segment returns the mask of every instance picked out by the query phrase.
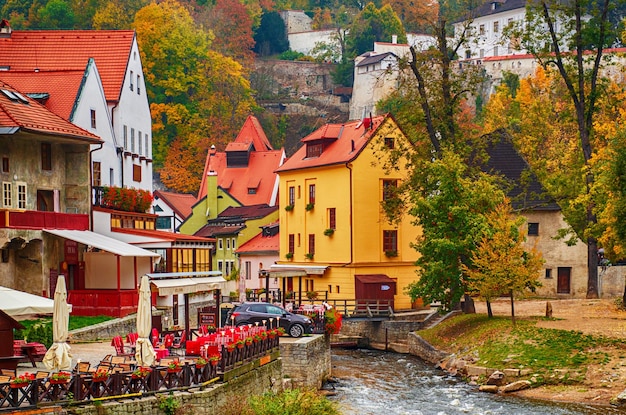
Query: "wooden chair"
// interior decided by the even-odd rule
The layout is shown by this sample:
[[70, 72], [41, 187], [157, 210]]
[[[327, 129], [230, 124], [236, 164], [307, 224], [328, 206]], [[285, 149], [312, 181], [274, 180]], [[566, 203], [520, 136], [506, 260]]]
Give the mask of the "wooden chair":
[[0, 369], [1, 376], [2, 375], [8, 376], [12, 377], [15, 377], [16, 375], [16, 370], [12, 369]]
[[174, 342], [170, 348], [170, 351], [174, 354], [179, 355], [185, 349], [186, 339], [186, 331], [183, 331], [179, 340]]
[[124, 345], [123, 337], [119, 336], [115, 336], [112, 340], [111, 345], [114, 347], [116, 352], [116, 356], [133, 356], [134, 354], [131, 349], [127, 346]]
[[7, 375], [0, 375], [0, 384], [7, 383], [9, 383], [11, 379], [11, 377]]
[[75, 367], [74, 370], [75, 373], [89, 373], [90, 369], [90, 365], [91, 366], [89, 362], [78, 362]]
[[50, 372], [41, 371], [37, 371], [35, 377], [37, 379], [45, 379], [49, 378], [50, 374]]

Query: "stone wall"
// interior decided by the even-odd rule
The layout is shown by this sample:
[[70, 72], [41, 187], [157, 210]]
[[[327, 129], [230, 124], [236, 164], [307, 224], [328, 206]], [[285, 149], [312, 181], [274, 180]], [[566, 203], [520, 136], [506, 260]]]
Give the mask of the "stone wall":
[[[363, 319], [344, 319], [342, 324], [341, 335], [342, 338], [360, 338], [359, 345], [374, 349], [395, 351], [402, 353], [407, 353], [408, 336], [410, 332], [421, 330], [424, 326], [424, 322], [420, 321], [375, 321]], [[341, 341], [338, 337], [334, 337], [332, 341]]]
[[[236, 408], [236, 403], [242, 401], [250, 396], [262, 394], [269, 391], [279, 392], [283, 389], [282, 382], [282, 360], [278, 359], [242, 375], [223, 384], [212, 384], [202, 391], [200, 388], [175, 392], [172, 397], [180, 402], [180, 407], [184, 407], [183, 413], [203, 415], [217, 415], [223, 413], [223, 408], [227, 407], [231, 409]], [[68, 408], [67, 413], [79, 415], [125, 415], [130, 414], [135, 415], [144, 414], [148, 415], [165, 413], [159, 407], [159, 403], [169, 395], [162, 393], [136, 400], [126, 398], [102, 402], [102, 404]]]
[[106, 321], [102, 323], [79, 329], [70, 331], [70, 343], [82, 342], [99, 341], [105, 339], [110, 339], [118, 335], [125, 337], [129, 333], [136, 332], [136, 315], [132, 314], [123, 318]]
[[410, 354], [418, 357], [427, 362], [435, 364], [440, 362], [443, 359], [448, 356], [448, 354], [437, 349], [418, 335], [414, 333], [408, 333], [408, 350]]
[[283, 368], [283, 376], [290, 380], [291, 387], [308, 387], [321, 388], [324, 380], [330, 377], [331, 373], [331, 364], [330, 343], [329, 338], [323, 335], [316, 335], [309, 337], [304, 337], [297, 339], [291, 339], [281, 338], [280, 345], [280, 352]]

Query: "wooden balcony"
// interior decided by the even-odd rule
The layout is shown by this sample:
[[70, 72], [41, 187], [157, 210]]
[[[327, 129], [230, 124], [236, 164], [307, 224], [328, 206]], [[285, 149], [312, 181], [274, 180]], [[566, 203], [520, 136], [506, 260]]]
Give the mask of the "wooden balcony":
[[77, 214], [27, 210], [25, 211], [17, 211], [4, 209], [0, 209], [0, 228], [23, 229], [58, 229], [81, 230], [89, 230], [89, 216], [86, 214]]
[[72, 315], [89, 316], [94, 316], [105, 315], [120, 318], [136, 312], [138, 301], [138, 294], [137, 290], [118, 290], [92, 289], [87, 289], [83, 290], [68, 290], [68, 303], [72, 304]]

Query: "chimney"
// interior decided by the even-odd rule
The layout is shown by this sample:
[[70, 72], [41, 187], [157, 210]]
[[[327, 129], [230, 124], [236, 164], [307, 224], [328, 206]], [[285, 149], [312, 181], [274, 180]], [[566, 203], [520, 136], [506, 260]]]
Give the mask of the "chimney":
[[0, 21], [0, 38], [10, 38], [12, 30], [9, 23], [6, 19], [4, 19]]
[[397, 44], [397, 42], [398, 36], [396, 35], [392, 35], [392, 44]]

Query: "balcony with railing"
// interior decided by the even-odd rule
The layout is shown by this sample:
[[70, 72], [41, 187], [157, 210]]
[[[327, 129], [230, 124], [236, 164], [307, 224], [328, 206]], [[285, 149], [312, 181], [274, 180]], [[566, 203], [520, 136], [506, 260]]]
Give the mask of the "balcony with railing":
[[0, 228], [23, 229], [57, 229], [80, 230], [89, 230], [89, 215], [85, 214], [64, 213], [56, 212], [27, 210], [23, 211], [19, 211], [4, 209], [0, 209]]

